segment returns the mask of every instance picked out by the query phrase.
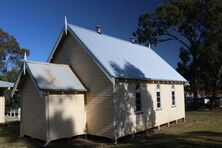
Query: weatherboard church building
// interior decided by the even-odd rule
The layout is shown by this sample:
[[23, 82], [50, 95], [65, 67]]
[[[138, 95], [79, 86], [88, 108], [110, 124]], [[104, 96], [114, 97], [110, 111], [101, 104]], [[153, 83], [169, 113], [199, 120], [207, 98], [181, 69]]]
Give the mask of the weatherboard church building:
[[35, 138], [48, 142], [58, 139], [80, 135], [95, 135], [110, 138], [116, 140], [121, 137], [129, 135], [168, 123], [174, 121], [185, 118], [184, 99], [184, 85], [187, 81], [165, 61], [150, 48], [103, 34], [100, 27], [97, 27], [97, 31], [93, 31], [70, 24], [66, 22], [62, 32], [59, 37], [46, 63], [40, 62], [25, 61], [21, 71], [14, 86], [12, 94], [17, 93], [21, 93], [21, 113], [20, 136], [26, 135]]

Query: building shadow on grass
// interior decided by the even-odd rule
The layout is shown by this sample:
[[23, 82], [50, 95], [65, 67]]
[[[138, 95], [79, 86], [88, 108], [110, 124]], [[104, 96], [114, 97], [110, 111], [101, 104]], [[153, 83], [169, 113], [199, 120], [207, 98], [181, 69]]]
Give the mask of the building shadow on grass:
[[[99, 140], [93, 138], [89, 140], [84, 140], [84, 138], [82, 137], [75, 137], [63, 139], [58, 140], [54, 141], [47, 146], [50, 148], [52, 147], [55, 148], [67, 147], [72, 148], [79, 148], [83, 147], [87, 148], [96, 147], [102, 147], [100, 146], [107, 147], [105, 146], [116, 148], [114, 147], [122, 148], [126, 147], [133, 148], [148, 148], [146, 147], [152, 148], [161, 147], [165, 148], [180, 147], [191, 147], [200, 148], [204, 147], [206, 148], [210, 147], [217, 148], [221, 148], [222, 142], [222, 133], [218, 132], [198, 131], [194, 131], [196, 132], [187, 132], [183, 134], [167, 134], [159, 133], [161, 134], [156, 133], [147, 135], [143, 132], [136, 134], [134, 139], [130, 136], [119, 139], [119, 144], [115, 145], [108, 140], [109, 141], [103, 140], [99, 141]], [[4, 138], [8, 139], [4, 142], [11, 143], [19, 141], [23, 143], [26, 143], [29, 147], [34, 148], [40, 147], [39, 142], [27, 137], [20, 139], [18, 138], [19, 132], [19, 127], [16, 125], [9, 125], [11, 126], [0, 127], [0, 138]]]
[[[127, 147], [132, 148], [137, 148], [135, 147], [144, 148], [150, 147], [148, 148], [164, 147], [168, 148], [175, 147], [192, 147], [199, 148], [208, 147], [221, 148], [222, 144], [222, 133], [216, 132], [201, 131], [197, 131], [195, 132], [189, 132], [182, 134], [177, 134], [179, 135], [173, 134], [162, 134], [164, 133], [158, 134], [154, 134], [146, 136], [146, 134], [144, 133], [138, 133], [133, 141], [129, 138], [128, 139], [124, 138], [119, 141], [120, 143], [127, 144]], [[124, 145], [120, 145], [119, 148], [124, 147]]]
[[92, 147], [109, 147], [116, 148], [114, 147], [123, 148], [154, 148], [161, 147], [165, 148], [180, 147], [187, 147], [204, 148], [202, 147], [209, 148], [207, 147], [212, 148], [210, 147], [217, 148], [221, 148], [222, 142], [222, 133], [217, 132], [197, 131], [195, 132], [189, 132], [182, 134], [165, 134], [161, 133], [161, 134], [156, 133], [148, 135], [144, 132], [139, 132], [141, 133], [136, 134], [134, 139], [133, 140], [131, 136], [127, 136], [118, 140], [119, 144], [115, 145], [108, 140], [104, 140], [100, 141], [95, 137], [89, 140], [85, 140], [82, 138], [75, 137], [71, 139], [64, 139], [56, 141], [55, 141], [49, 145], [50, 148], [53, 147], [53, 148], [62, 147], [68, 147], [72, 148], [77, 147], [87, 147], [85, 148]]
[[0, 129], [0, 139], [4, 138], [3, 142], [8, 143], [10, 143], [16, 141], [16, 140], [18, 136], [19, 130], [18, 125], [11, 125], [9, 126], [1, 126]]

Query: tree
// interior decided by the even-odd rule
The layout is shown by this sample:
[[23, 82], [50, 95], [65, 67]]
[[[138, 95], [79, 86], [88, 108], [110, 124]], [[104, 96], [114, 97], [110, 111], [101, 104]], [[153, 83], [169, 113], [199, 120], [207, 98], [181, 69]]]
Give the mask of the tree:
[[[27, 55], [29, 55], [29, 50], [27, 49], [21, 48], [14, 37], [5, 32], [1, 29], [0, 30], [0, 80], [3, 80], [11, 82], [15, 82], [19, 72], [20, 66], [21, 66], [23, 57], [25, 52], [26, 52]], [[10, 99], [10, 92], [12, 91], [6, 91], [6, 107], [15, 108], [17, 108], [19, 105], [19, 96], [17, 96], [12, 99]]]
[[1, 28], [0, 30], [0, 74], [3, 74], [14, 67], [15, 67], [19, 68], [17, 67], [21, 66], [21, 59], [23, 58], [25, 51], [29, 56], [29, 50], [27, 49], [21, 48], [15, 38], [11, 35], [10, 35], [6, 32], [4, 32]]
[[[203, 72], [207, 73], [212, 76], [212, 78], [216, 74], [209, 74], [211, 72], [209, 68], [205, 68], [206, 61], [201, 57], [207, 57], [208, 51], [212, 52], [211, 59], [219, 58], [222, 59], [221, 54], [221, 45], [219, 45], [219, 36], [221, 36], [222, 24], [222, 1], [218, 0], [168, 0], [158, 6], [154, 12], [145, 13], [139, 17], [139, 21], [137, 30], [132, 34], [137, 38], [137, 42], [147, 45], [150, 43], [156, 45], [161, 42], [164, 42], [173, 40], [178, 41], [181, 45], [179, 58], [180, 57], [181, 61], [178, 64], [177, 70], [189, 81], [190, 85], [190, 90], [194, 95], [194, 101], [198, 96], [198, 91], [203, 86]], [[217, 65], [222, 65], [221, 60], [213, 60], [216, 62], [211, 62], [211, 65], [213, 65], [213, 71], [218, 74], [220, 69]], [[213, 88], [212, 84], [208, 83], [204, 83], [212, 88]], [[213, 80], [208, 79], [209, 75], [205, 80], [212, 81], [216, 81], [215, 79]]]
[[212, 33], [210, 38], [206, 40], [205, 45], [205, 49], [201, 51], [200, 56], [200, 66], [201, 74], [200, 72], [201, 82], [201, 86], [200, 84], [201, 90], [203, 90], [207, 96], [211, 97], [210, 102], [211, 100], [211, 107], [212, 109], [215, 105], [215, 102], [216, 98], [219, 93], [222, 93], [222, 50], [221, 52], [222, 46], [222, 32], [218, 33]]

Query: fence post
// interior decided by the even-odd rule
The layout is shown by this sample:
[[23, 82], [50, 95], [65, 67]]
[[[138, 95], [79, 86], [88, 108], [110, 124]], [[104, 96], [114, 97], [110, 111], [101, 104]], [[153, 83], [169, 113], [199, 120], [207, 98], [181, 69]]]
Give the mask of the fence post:
[[14, 112], [13, 116], [15, 119], [16, 115], [16, 110], [14, 108], [13, 112]]
[[20, 121], [21, 109], [22, 108], [18, 108], [18, 120]]
[[11, 118], [12, 114], [12, 110], [10, 109], [9, 117], [10, 116]]

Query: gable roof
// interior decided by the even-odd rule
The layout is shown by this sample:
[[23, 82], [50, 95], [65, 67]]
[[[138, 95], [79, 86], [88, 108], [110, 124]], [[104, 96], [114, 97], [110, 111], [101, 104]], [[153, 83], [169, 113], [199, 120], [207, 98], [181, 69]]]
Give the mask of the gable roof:
[[58, 64], [44, 63], [36, 62], [32, 62], [28, 61], [30, 62], [26, 62], [30, 71], [38, 86], [41, 90], [61, 91], [87, 91], [77, 77], [70, 68], [69, 65]]
[[[25, 64], [22, 69], [14, 87], [15, 87], [17, 87], [20, 80], [25, 66], [25, 71], [27, 71], [30, 75], [36, 86], [42, 91], [65, 91], [63, 92], [72, 91], [86, 91], [85, 87], [83, 85], [76, 76], [73, 72], [68, 65], [58, 64], [44, 63], [40, 62], [36, 62], [26, 61]], [[13, 90], [16, 89], [15, 88], [13, 88]], [[12, 95], [14, 94], [14, 91], [13, 92]]]
[[[84, 46], [87, 51], [92, 58], [95, 59], [99, 67], [101, 67], [103, 71], [107, 72], [110, 77], [118, 78], [141, 79], [159, 80], [187, 82], [179, 73], [150, 48], [136, 44], [131, 43], [131, 42], [115, 38], [108, 35], [102, 34], [83, 28], [74, 25], [68, 24], [68, 29], [74, 37], [78, 39], [80, 43]], [[56, 45], [51, 54], [48, 60], [49, 63], [51, 58], [52, 57], [61, 38], [61, 34], [59, 39], [56, 44]]]
[[0, 80], [0, 88], [4, 88], [13, 87], [14, 83], [3, 81]]

